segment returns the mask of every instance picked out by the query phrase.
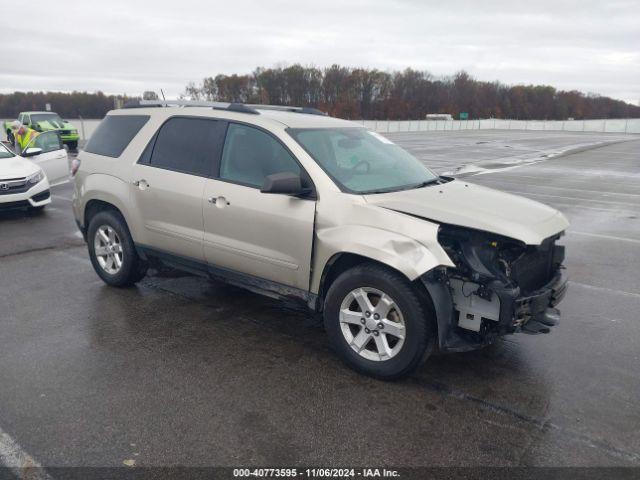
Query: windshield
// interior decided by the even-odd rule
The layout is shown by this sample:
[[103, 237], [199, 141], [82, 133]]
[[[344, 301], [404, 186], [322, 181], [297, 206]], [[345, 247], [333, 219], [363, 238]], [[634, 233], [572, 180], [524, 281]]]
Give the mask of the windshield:
[[343, 190], [353, 193], [379, 193], [420, 187], [437, 180], [438, 176], [407, 152], [383, 136], [363, 128], [338, 128], [334, 129], [289, 129], [288, 131], [299, 144], [306, 150]]
[[15, 156], [12, 152], [7, 149], [4, 145], [0, 143], [0, 159], [9, 158], [11, 158]]
[[62, 123], [63, 121], [59, 115], [55, 113], [44, 113], [42, 114], [31, 114], [30, 118], [33, 124], [46, 121], [51, 122], [59, 123], [61, 125], [56, 125], [62, 127]]

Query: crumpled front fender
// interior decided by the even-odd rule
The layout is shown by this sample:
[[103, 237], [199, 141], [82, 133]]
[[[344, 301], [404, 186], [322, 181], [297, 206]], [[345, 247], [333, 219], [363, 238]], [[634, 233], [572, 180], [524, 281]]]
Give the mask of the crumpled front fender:
[[333, 256], [342, 253], [349, 253], [366, 257], [384, 264], [399, 271], [412, 281], [428, 271], [443, 264], [443, 259], [419, 242], [407, 236], [391, 231], [369, 226], [357, 225], [348, 225], [321, 229], [316, 232], [316, 245], [315, 266], [312, 278], [311, 289], [312, 293], [318, 293], [324, 268]]

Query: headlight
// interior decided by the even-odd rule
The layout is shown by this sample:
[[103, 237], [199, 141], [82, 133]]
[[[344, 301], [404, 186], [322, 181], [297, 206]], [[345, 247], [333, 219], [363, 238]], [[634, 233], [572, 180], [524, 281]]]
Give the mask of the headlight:
[[77, 129], [74, 129], [69, 132], [72, 134], [76, 134], [78, 133]]
[[42, 170], [39, 170], [39, 171], [27, 177], [27, 180], [28, 184], [34, 185], [38, 183], [44, 179], [44, 174]]

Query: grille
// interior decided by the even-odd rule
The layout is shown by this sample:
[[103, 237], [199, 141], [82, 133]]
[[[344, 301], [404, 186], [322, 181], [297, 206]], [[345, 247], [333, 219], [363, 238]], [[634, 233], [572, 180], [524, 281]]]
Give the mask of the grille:
[[4, 195], [20, 193], [26, 192], [30, 187], [25, 177], [20, 179], [0, 180], [0, 195]]
[[71, 134], [71, 130], [60, 130], [60, 133], [64, 135], [67, 135]]

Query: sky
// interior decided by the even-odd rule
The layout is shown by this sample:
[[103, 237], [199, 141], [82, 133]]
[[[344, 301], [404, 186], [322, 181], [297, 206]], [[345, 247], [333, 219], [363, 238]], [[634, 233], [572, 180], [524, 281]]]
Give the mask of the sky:
[[5, 53], [0, 69], [0, 92], [44, 90], [141, 94], [144, 90], [164, 91], [168, 98], [176, 98], [188, 82], [223, 73], [248, 73], [258, 66], [285, 66], [295, 63], [325, 67], [335, 63], [345, 66], [400, 70], [410, 67], [443, 77], [464, 69], [477, 79], [512, 84], [548, 84], [560, 89], [596, 93], [640, 105], [640, 0], [525, 1], [337, 0], [238, 0], [228, 1], [184, 0], [65, 0], [61, 2], [34, 0], [25, 3], [12, 1], [12, 6], [27, 5], [29, 13], [4, 16], [0, 28], [0, 42]]

